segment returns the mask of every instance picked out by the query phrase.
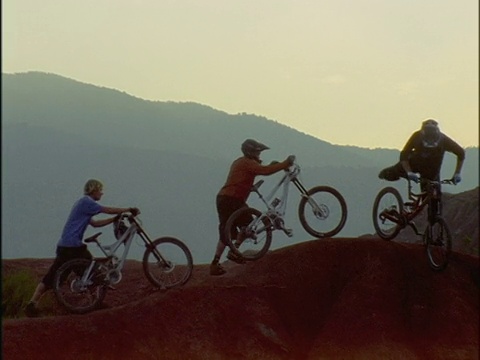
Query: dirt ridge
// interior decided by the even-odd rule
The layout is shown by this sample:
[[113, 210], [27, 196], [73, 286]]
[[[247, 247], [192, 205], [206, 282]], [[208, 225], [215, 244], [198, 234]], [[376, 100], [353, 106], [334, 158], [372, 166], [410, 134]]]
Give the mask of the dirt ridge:
[[[106, 308], [86, 315], [62, 315], [28, 319], [5, 320], [3, 324], [3, 359], [62, 359], [66, 354], [77, 359], [332, 359], [340, 358], [397, 359], [478, 359], [479, 309], [478, 258], [455, 253], [448, 268], [442, 274], [430, 271], [422, 246], [384, 241], [377, 239], [336, 238], [308, 241], [274, 251], [258, 261], [242, 265], [225, 262], [228, 273], [220, 277], [208, 276], [208, 264], [195, 265], [193, 278], [184, 287], [163, 293], [152, 288], [143, 276], [139, 262], [130, 262], [119, 289], [107, 294]], [[16, 266], [28, 266], [29, 259], [3, 261], [3, 268], [11, 271]]]

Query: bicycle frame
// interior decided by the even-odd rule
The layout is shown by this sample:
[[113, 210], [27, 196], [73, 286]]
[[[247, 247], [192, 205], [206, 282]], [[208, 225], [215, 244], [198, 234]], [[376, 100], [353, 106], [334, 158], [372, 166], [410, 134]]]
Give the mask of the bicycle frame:
[[[302, 197], [306, 197], [316, 214], [323, 214], [322, 210], [313, 199], [308, 196], [308, 190], [303, 185], [298, 178], [300, 171], [300, 166], [297, 164], [293, 164], [285, 173], [278, 183], [273, 188], [265, 198], [259, 191], [259, 187], [263, 184], [264, 180], [258, 181], [252, 188], [252, 192], [256, 192], [259, 197], [266, 206], [268, 210], [263, 214], [270, 219], [270, 223], [274, 224], [274, 229], [282, 229], [289, 237], [293, 234], [290, 229], [286, 229], [283, 225], [283, 219], [286, 213], [286, 209], [287, 205], [289, 188], [290, 183], [293, 183], [299, 191]], [[275, 196], [282, 187], [281, 197], [275, 197]], [[258, 218], [253, 225], [256, 227], [261, 220]], [[259, 230], [263, 230], [261, 227]]]
[[412, 201], [411, 203], [407, 202], [403, 204], [413, 208], [412, 212], [406, 212], [408, 218], [412, 219], [418, 215], [429, 202], [432, 194], [427, 191], [423, 191], [419, 193], [414, 193], [413, 190], [412, 181], [408, 179], [408, 199]]
[[[101, 232], [89, 238], [90, 240], [85, 242], [95, 242], [106, 257], [104, 258], [93, 258], [92, 262], [83, 276], [81, 280], [86, 281], [97, 262], [105, 263], [111, 260], [113, 266], [111, 270], [114, 270], [118, 276], [118, 281], [114, 282], [117, 283], [121, 280], [121, 272], [123, 268], [135, 235], [139, 235], [144, 242], [146, 247], [154, 248], [152, 245], [152, 240], [142, 227], [138, 220], [132, 215], [123, 215], [123, 217], [128, 218], [130, 225], [122, 236], [110, 245], [102, 245], [97, 239]], [[166, 263], [166, 261], [157, 250], [153, 253], [159, 262]], [[116, 253], [122, 244], [125, 244], [121, 257], [117, 257]]]
[[430, 207], [431, 201], [437, 195], [435, 186], [441, 187], [441, 184], [451, 183], [451, 180], [446, 179], [441, 181], [421, 180], [426, 186], [426, 190], [419, 193], [414, 193], [412, 188], [411, 180], [408, 179], [408, 198], [412, 202], [405, 202], [404, 205], [413, 208], [409, 211], [403, 208], [400, 218], [393, 214], [385, 213], [384, 216], [389, 220], [395, 223], [405, 226], [409, 225], [415, 231], [416, 235], [423, 236], [423, 233], [420, 232], [412, 221], [428, 204], [428, 220], [431, 224], [439, 214], [434, 214], [431, 205]]
[[[114, 223], [114, 232], [116, 240], [108, 245], [102, 245], [98, 239], [100, 232], [83, 240], [85, 244], [96, 243], [105, 257], [94, 257], [90, 259], [80, 258], [71, 259], [60, 266], [55, 275], [53, 287], [56, 298], [69, 312], [81, 314], [98, 309], [106, 295], [108, 289], [121, 282], [123, 269], [134, 238], [138, 234], [146, 245], [142, 260], [142, 266], [144, 275], [151, 284], [163, 291], [183, 285], [188, 281], [192, 274], [193, 268], [193, 258], [187, 246], [177, 238], [165, 236], [152, 240], [142, 227], [140, 219], [136, 218], [138, 213], [120, 213], [120, 219]], [[126, 247], [120, 249], [122, 244]]]

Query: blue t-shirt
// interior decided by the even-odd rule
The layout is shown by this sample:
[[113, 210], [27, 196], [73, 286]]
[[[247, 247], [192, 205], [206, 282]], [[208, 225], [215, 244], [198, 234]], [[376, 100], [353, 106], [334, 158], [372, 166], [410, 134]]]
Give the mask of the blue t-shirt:
[[65, 225], [60, 239], [57, 246], [70, 247], [79, 247], [83, 245], [82, 239], [85, 231], [89, 223], [91, 218], [101, 212], [102, 206], [89, 196], [87, 195], [77, 201], [74, 205], [72, 209]]

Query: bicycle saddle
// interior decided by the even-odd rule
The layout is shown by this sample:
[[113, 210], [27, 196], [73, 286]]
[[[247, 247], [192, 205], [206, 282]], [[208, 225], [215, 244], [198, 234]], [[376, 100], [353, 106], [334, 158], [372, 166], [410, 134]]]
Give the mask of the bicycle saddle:
[[84, 240], [85, 244], [86, 243], [96, 242], [98, 237], [99, 236], [103, 233], [101, 232], [99, 232], [85, 239]]

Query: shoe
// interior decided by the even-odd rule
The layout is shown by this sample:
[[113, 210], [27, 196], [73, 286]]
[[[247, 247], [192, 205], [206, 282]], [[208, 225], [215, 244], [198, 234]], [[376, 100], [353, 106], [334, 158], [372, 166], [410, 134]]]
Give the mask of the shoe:
[[247, 261], [243, 258], [230, 251], [229, 251], [227, 255], [227, 259], [228, 259], [239, 264], [245, 264], [246, 262]]
[[386, 175], [386, 171], [384, 168], [383, 171], [382, 169], [378, 175], [378, 178], [383, 179], [385, 179]]
[[226, 270], [218, 263], [212, 263], [210, 266], [210, 275], [215, 276], [217, 276], [222, 275], [226, 273]]
[[385, 168], [379, 172], [378, 177], [383, 180], [391, 181], [395, 181], [400, 179], [400, 176], [389, 168]]
[[25, 313], [27, 316], [28, 317], [38, 317], [39, 313], [39, 312], [34, 303], [33, 302], [29, 302], [25, 308]]

